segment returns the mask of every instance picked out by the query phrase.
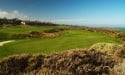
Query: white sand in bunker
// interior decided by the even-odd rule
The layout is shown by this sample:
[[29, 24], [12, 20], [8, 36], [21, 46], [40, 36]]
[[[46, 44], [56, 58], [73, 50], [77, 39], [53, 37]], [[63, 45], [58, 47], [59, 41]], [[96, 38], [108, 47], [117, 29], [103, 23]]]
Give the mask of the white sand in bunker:
[[6, 41], [0, 42], [0, 46], [2, 46], [7, 43], [13, 42], [15, 40], [8, 40], [10, 41]]

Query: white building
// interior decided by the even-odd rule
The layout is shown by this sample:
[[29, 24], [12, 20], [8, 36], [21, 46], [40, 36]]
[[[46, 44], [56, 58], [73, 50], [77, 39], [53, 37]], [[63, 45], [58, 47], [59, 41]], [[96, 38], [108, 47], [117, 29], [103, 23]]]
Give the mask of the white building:
[[24, 25], [27, 24], [23, 21], [22, 20], [21, 25]]

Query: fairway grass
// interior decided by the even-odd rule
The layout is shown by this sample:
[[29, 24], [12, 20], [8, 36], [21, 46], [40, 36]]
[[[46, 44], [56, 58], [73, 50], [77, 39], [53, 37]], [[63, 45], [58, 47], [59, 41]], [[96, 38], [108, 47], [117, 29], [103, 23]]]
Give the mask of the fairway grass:
[[119, 40], [113, 37], [109, 36], [99, 33], [95, 32], [91, 32], [83, 30], [66, 30], [65, 29], [64, 34], [61, 35], [56, 37], [57, 38], [53, 38], [39, 39], [27, 39], [17, 40], [13, 42], [9, 43], [6, 44], [0, 47], [0, 58], [2, 58], [10, 55], [17, 54], [27, 53], [31, 54], [38, 53], [47, 54], [55, 52], [60, 52], [66, 50], [78, 48], [88, 48], [95, 43], [101, 42], [110, 43], [121, 44], [123, 43]]
[[4, 28], [0, 28], [0, 33], [4, 33], [13, 34], [23, 34], [28, 33], [32, 31], [37, 31], [41, 32], [45, 30], [51, 29], [59, 26], [29, 26], [27, 25], [25, 26], [20, 27], [22, 26], [12, 26]]
[[27, 26], [11, 26], [4, 28], [0, 28], [0, 41], [3, 40], [16, 40], [14, 39], [9, 39], [11, 38], [13, 34], [27, 34], [33, 31], [44, 32], [42, 31], [48, 30], [53, 28], [57, 28], [62, 26], [31, 26], [25, 25]]

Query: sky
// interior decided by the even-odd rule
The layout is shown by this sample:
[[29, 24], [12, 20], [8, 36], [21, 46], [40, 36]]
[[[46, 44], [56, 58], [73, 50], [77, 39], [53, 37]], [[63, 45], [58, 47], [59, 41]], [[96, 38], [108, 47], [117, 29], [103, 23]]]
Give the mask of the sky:
[[125, 28], [125, 0], [0, 0], [0, 17], [2, 18], [6, 17], [7, 18], [18, 18], [28, 20], [32, 20], [47, 21], [55, 23], [64, 24], [82, 25], [95, 26], [111, 26], [115, 27], [116, 26], [122, 27], [124, 26]]

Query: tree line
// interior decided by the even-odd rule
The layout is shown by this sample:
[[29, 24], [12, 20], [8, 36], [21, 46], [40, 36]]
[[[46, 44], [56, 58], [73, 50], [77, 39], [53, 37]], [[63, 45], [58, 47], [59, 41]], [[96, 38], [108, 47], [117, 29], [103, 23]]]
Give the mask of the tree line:
[[25, 22], [26, 25], [39, 26], [55, 26], [58, 25], [50, 22], [45, 22], [37, 21], [23, 20], [16, 18], [10, 19], [4, 18], [0, 18], [0, 23], [1, 27], [3, 25], [21, 25], [21, 22]]

